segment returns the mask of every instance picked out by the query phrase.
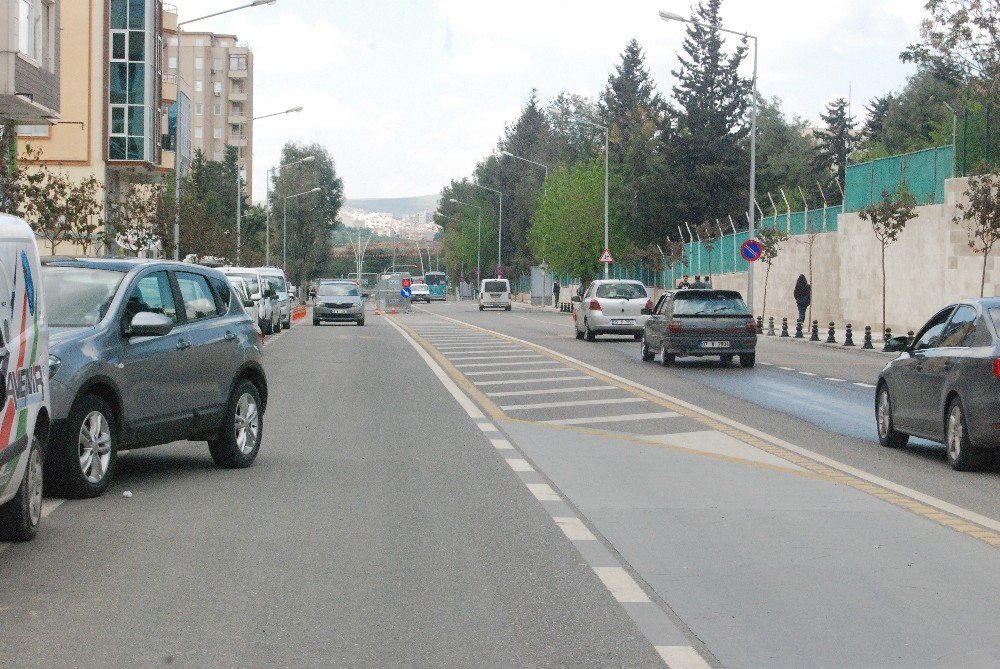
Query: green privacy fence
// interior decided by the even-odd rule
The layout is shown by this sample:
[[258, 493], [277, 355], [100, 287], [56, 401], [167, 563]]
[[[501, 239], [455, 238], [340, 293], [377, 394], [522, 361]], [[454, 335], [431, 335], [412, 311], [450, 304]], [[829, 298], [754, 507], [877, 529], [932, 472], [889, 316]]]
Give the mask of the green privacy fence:
[[894, 195], [904, 181], [919, 205], [944, 203], [944, 181], [955, 175], [955, 146], [949, 145], [880, 159], [848, 166], [846, 170], [845, 211], [859, 211], [880, 200], [883, 190]]

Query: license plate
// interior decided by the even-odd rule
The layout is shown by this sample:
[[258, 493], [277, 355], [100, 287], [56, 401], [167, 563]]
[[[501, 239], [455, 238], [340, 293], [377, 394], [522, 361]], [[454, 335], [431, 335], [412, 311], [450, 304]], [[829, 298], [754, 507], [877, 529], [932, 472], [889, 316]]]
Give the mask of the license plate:
[[612, 325], [635, 325], [635, 319], [614, 319], [611, 321]]
[[498, 293], [491, 293], [490, 296], [492, 298], [497, 299], [501, 297], [502, 296]]
[[333, 313], [338, 314], [345, 314], [350, 312], [350, 310], [348, 309], [335, 309], [334, 308]]
[[701, 348], [730, 348], [730, 341], [700, 341], [699, 344]]

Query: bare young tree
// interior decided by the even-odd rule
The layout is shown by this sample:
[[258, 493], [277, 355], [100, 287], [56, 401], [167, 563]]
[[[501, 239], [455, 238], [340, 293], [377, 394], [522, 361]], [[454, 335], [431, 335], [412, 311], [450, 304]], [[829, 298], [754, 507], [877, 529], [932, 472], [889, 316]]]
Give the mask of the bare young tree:
[[789, 239], [787, 232], [778, 228], [766, 227], [762, 227], [757, 230], [757, 238], [761, 245], [762, 254], [760, 260], [766, 265], [765, 278], [765, 282], [761, 315], [766, 315], [766, 306], [769, 275], [775, 260], [780, 252], [782, 243]]
[[980, 295], [984, 295], [987, 261], [994, 245], [1000, 238], [1000, 172], [993, 171], [970, 177], [964, 196], [968, 203], [960, 202], [956, 208], [962, 213], [952, 218], [955, 224], [965, 224], [968, 235], [968, 245], [974, 252], [983, 256]]
[[157, 233], [158, 214], [163, 191], [162, 186], [128, 184], [123, 189], [122, 197], [120, 201], [109, 204], [109, 215], [110, 233], [120, 248], [133, 257], [160, 239]]
[[718, 225], [708, 221], [696, 226], [695, 227], [695, 232], [708, 254], [708, 276], [713, 275], [712, 262], [712, 254], [716, 241], [720, 238], [721, 234]]
[[885, 259], [887, 247], [896, 241], [908, 221], [917, 216], [915, 210], [913, 198], [904, 182], [895, 196], [886, 191], [882, 191], [882, 200], [859, 212], [860, 219], [870, 222], [874, 233], [881, 245], [882, 301], [882, 333], [886, 330], [886, 268]]

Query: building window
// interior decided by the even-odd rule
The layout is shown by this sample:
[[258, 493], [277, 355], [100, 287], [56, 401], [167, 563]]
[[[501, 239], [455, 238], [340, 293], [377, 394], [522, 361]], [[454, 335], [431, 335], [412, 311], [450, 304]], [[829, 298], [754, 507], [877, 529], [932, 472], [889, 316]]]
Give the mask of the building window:
[[204, 115], [203, 114], [203, 104], [201, 103], [196, 103], [195, 106], [195, 115], [200, 116]]
[[213, 61], [213, 69], [217, 71], [221, 71], [223, 67], [223, 60], [220, 58], [215, 58]]
[[194, 128], [194, 138], [197, 139], [202, 139], [203, 137], [203, 128], [199, 126]]
[[230, 57], [229, 70], [247, 70], [248, 68], [246, 54], [232, 54]]
[[36, 124], [34, 125], [19, 125], [17, 128], [17, 135], [23, 137], [49, 137], [50, 131], [50, 126], [47, 124]]
[[213, 83], [213, 88], [215, 95], [221, 95], [222, 89], [222, 83], [217, 81]]
[[196, 57], [195, 60], [195, 69], [200, 70], [204, 69], [204, 59], [201, 57]]
[[175, 47], [179, 46], [179, 41], [177, 36], [173, 36], [168, 39], [168, 45], [171, 46]]
[[198, 37], [195, 41], [195, 46], [198, 47], [203, 47], [204, 45], [204, 39]]
[[217, 139], [222, 139], [222, 129], [220, 128], [215, 128], [213, 131], [213, 138], [219, 140]]
[[156, 74], [157, 50], [148, 46], [150, 35], [146, 30], [147, 3], [141, 0], [110, 0], [109, 13], [111, 53], [109, 66], [109, 97], [110, 111], [108, 160], [150, 160], [151, 128], [158, 127], [157, 118], [159, 100], [152, 100], [146, 89], [151, 77]]
[[198, 92], [202, 92], [203, 90], [203, 81], [199, 80], [195, 80], [195, 91]]
[[168, 59], [168, 69], [175, 70], [177, 69], [177, 57], [175, 56], [170, 56]]
[[222, 106], [219, 102], [214, 105], [214, 115], [217, 116], [221, 116], [222, 114]]
[[35, 47], [35, 27], [37, 19], [34, 0], [19, 0], [18, 24], [19, 50], [22, 54], [32, 58], [36, 58]]

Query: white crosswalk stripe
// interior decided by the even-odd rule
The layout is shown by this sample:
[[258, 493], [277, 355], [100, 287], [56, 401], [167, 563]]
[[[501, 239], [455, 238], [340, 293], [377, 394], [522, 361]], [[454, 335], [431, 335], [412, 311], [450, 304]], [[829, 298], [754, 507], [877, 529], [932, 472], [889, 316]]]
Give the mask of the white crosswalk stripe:
[[538, 403], [500, 406], [502, 410], [528, 410], [552, 408], [557, 408], [581, 406], [598, 406], [647, 402], [642, 398], [626, 398], [604, 399]]

